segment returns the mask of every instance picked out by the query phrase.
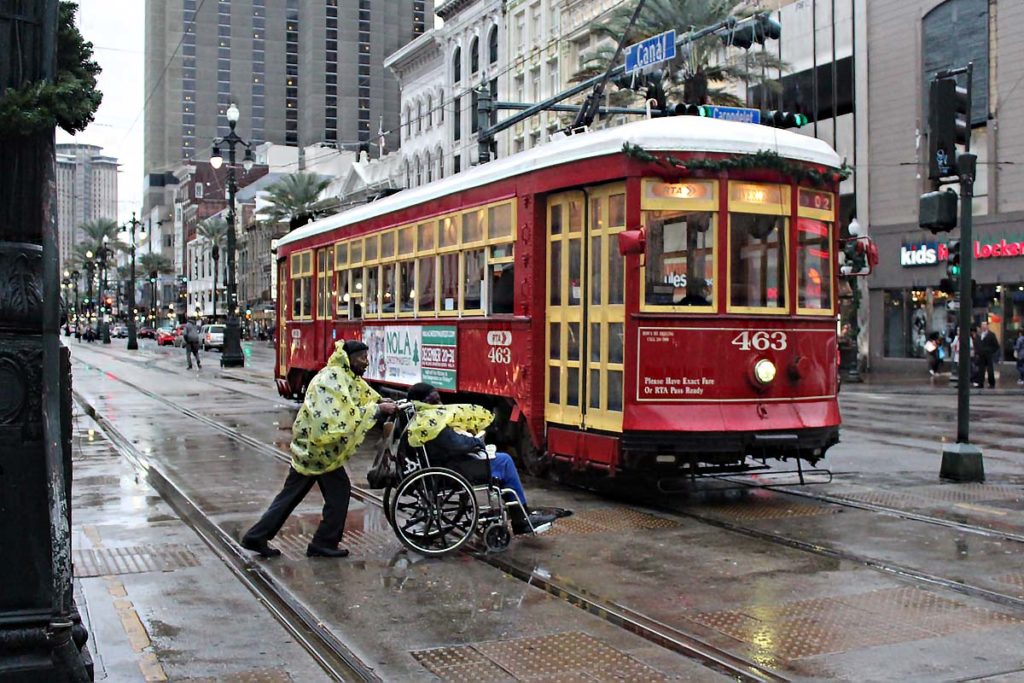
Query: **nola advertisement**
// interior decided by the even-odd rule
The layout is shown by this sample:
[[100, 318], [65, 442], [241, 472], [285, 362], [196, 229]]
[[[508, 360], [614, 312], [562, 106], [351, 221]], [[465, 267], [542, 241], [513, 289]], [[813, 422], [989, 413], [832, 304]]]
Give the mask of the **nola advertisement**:
[[368, 357], [369, 366], [365, 374], [367, 379], [410, 385], [420, 382], [427, 382], [441, 389], [456, 390], [457, 330], [454, 326], [374, 326], [363, 328], [363, 340], [369, 347]]

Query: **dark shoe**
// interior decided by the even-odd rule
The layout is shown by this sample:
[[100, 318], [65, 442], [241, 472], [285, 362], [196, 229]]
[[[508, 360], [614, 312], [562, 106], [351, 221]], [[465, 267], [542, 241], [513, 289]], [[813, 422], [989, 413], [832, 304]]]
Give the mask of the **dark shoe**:
[[307, 557], [319, 557], [342, 558], [349, 556], [349, 550], [345, 548], [335, 547], [329, 547], [311, 544], [307, 546], [306, 553]]
[[538, 512], [531, 512], [529, 515], [529, 523], [522, 517], [513, 521], [512, 526], [515, 534], [538, 533], [546, 531], [557, 517], [557, 515]]
[[187, 369], [191, 370], [192, 369], [192, 365], [191, 364], [187, 366]]
[[282, 551], [269, 545], [267, 541], [262, 539], [256, 539], [249, 537], [243, 537], [241, 543], [243, 548], [256, 552], [260, 557], [269, 558], [280, 556]]

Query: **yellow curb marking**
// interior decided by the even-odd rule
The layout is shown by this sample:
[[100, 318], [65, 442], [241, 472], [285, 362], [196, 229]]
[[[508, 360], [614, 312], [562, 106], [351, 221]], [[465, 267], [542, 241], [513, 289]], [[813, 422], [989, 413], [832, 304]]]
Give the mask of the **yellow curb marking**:
[[84, 534], [90, 541], [94, 548], [99, 549], [103, 549], [103, 542], [97, 529], [93, 526], [84, 526], [82, 530]]
[[953, 505], [956, 507], [974, 511], [1003, 516], [1007, 515], [1007, 511], [986, 507], [962, 503], [958, 503]]
[[147, 649], [151, 647], [152, 643], [144, 626], [132, 602], [127, 599], [127, 592], [122, 582], [111, 576], [104, 577], [109, 595], [114, 598], [113, 603], [133, 651], [138, 653], [138, 665], [146, 681], [167, 681], [167, 677], [155, 654]]

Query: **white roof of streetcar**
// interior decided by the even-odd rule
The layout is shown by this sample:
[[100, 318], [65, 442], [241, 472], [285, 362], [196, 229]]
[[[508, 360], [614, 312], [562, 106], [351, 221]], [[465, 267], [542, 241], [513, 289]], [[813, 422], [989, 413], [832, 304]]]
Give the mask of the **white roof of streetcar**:
[[575, 161], [618, 153], [626, 142], [649, 151], [751, 154], [768, 149], [785, 158], [838, 168], [842, 163], [838, 154], [825, 142], [806, 135], [765, 126], [690, 116], [644, 120], [567, 137], [517, 154], [479, 165], [458, 174], [414, 188], [404, 190], [388, 197], [310, 223], [279, 239], [278, 247], [462, 191], [539, 170]]

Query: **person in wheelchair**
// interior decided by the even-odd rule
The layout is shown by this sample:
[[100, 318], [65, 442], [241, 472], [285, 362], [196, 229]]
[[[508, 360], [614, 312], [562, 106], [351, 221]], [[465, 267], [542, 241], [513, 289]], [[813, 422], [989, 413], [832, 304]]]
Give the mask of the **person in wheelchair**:
[[476, 433], [486, 428], [494, 419], [493, 413], [480, 406], [466, 404], [442, 406], [439, 392], [429, 383], [418, 383], [409, 388], [407, 397], [417, 409], [416, 417], [409, 427], [410, 443], [422, 444], [432, 465], [443, 467], [464, 458], [488, 458], [491, 476], [503, 488], [508, 488], [514, 491], [528, 517], [519, 514], [512, 519], [513, 531], [517, 534], [543, 530], [557, 518], [565, 515], [530, 511], [518, 472], [510, 455], [503, 452], [497, 452], [493, 446], [488, 447], [482, 439], [464, 432]]

